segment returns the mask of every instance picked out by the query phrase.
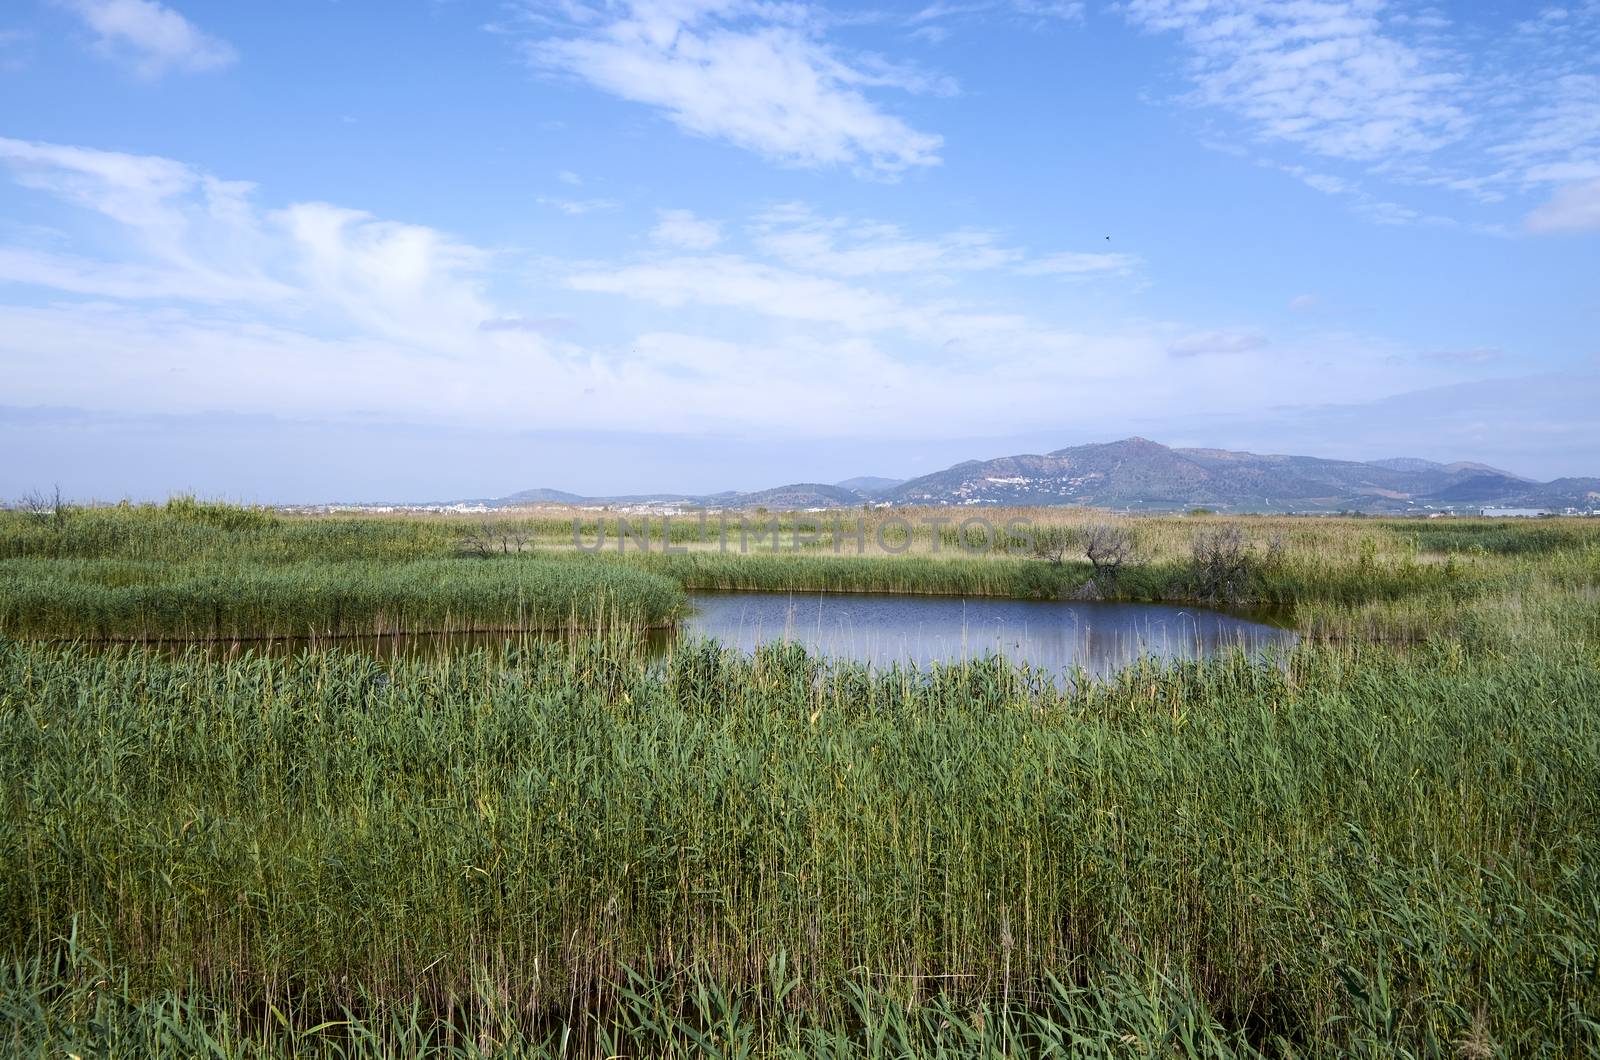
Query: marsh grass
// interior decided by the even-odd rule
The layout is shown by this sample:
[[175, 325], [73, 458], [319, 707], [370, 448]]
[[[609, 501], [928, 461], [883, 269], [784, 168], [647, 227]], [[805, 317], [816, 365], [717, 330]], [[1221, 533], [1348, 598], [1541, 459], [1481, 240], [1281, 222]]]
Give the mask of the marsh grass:
[[[687, 554], [579, 554], [556, 543], [571, 527], [553, 514], [523, 519], [529, 551], [485, 560], [459, 556], [461, 520], [312, 519], [180, 502], [35, 521], [0, 512], [0, 633], [69, 638], [324, 636], [410, 629], [563, 628], [560, 637], [508, 637], [503, 648], [380, 658], [341, 649], [281, 654], [0, 642], [0, 1051], [39, 1056], [1416, 1056], [1573, 1056], [1600, 1051], [1600, 522], [1128, 519], [1143, 561], [1116, 579], [1122, 599], [1184, 599], [1195, 529], [1234, 524], [1256, 555], [1248, 595], [1287, 607], [1307, 640], [1276, 667], [1237, 654], [1202, 663], [1137, 664], [1104, 680], [1052, 681], [999, 660], [873, 671], [774, 643], [747, 655], [693, 640], [651, 658], [639, 634], [680, 607], [683, 587], [1067, 596], [1082, 588], [1088, 565], [913, 547], [904, 556], [726, 555], [697, 540]], [[1087, 516], [1049, 511], [1038, 518], [1066, 527]]]
[[[1133, 538], [1137, 562], [1124, 567], [1113, 585], [1092, 584], [1092, 567], [1079, 556], [1056, 564], [1036, 559], [1004, 526], [1076, 535], [1107, 520], [1106, 514], [1067, 509], [905, 510], [754, 515], [773, 532], [747, 548], [713, 516], [706, 520], [550, 510], [483, 517], [306, 517], [179, 500], [166, 505], [79, 509], [64, 520], [33, 520], [13, 511], [0, 513], [0, 632], [29, 636], [210, 637], [348, 635], [398, 631], [535, 629], [591, 621], [594, 599], [645, 624], [669, 623], [682, 605], [672, 584], [685, 589], [866, 592], [1053, 598], [1093, 595], [1125, 600], [1196, 602], [1208, 593], [1191, 557], [1196, 536], [1235, 529], [1250, 560], [1230, 604], [1292, 608], [1302, 629], [1335, 639], [1418, 640], [1433, 622], [1453, 623], [1471, 601], [1541, 593], [1551, 585], [1590, 585], [1600, 579], [1600, 520], [1397, 520], [1210, 516], [1116, 517], [1115, 524]], [[621, 518], [649, 528], [651, 549], [606, 547], [593, 554], [573, 547], [573, 520], [593, 539], [600, 523]], [[524, 542], [512, 555], [477, 560], [463, 556], [463, 541], [478, 532]], [[962, 521], [976, 516], [1003, 530], [978, 549], [961, 549]], [[912, 528], [904, 552], [884, 552], [880, 530], [892, 522]], [[847, 527], [834, 552], [833, 520]]]
[[678, 584], [650, 573], [615, 565], [516, 558], [489, 561], [450, 559], [385, 563], [356, 561], [267, 564], [194, 563], [181, 565], [119, 560], [12, 560], [0, 564], [0, 631], [16, 636], [113, 640], [169, 639], [236, 640], [280, 637], [319, 638], [414, 633], [544, 630], [598, 624], [607, 613], [619, 613], [640, 624], [658, 626], [672, 622], [684, 604]]
[[[0, 649], [0, 780], [5, 796], [0, 936], [16, 965], [8, 1005], [36, 1005], [13, 1033], [41, 1035], [80, 978], [59, 971], [71, 947], [106, 963], [119, 1012], [186, 1003], [216, 1033], [271, 1036], [275, 1011], [295, 1033], [354, 1014], [397, 1051], [423, 1031], [466, 1050], [513, 1031], [531, 1043], [567, 1032], [584, 1054], [608, 1055], [614, 1033], [694, 1056], [692, 1029], [772, 1054], [812, 1033], [862, 1043], [863, 1021], [901, 1019], [918, 1042], [952, 1015], [1099, 1027], [1186, 1013], [1208, 1046], [1162, 1038], [1175, 1053], [1435, 1055], [1474, 1033], [1515, 1054], [1589, 1049], [1600, 992], [1600, 731], [1592, 722], [1600, 681], [1592, 656], [1561, 646], [1509, 659], [1440, 644], [1401, 656], [1375, 648], [1304, 648], [1280, 671], [1237, 656], [1208, 663], [1134, 667], [1110, 681], [1055, 688], [997, 660], [876, 674], [776, 644], [745, 657], [708, 643], [684, 643], [653, 664], [623, 641], [574, 639], [438, 658], [382, 661], [337, 651], [231, 661], [7, 644]], [[780, 957], [793, 983], [780, 1006], [759, 1000]]]
[[573, 555], [556, 558], [533, 553], [480, 559], [460, 555], [458, 529], [424, 521], [361, 519], [294, 520], [257, 510], [180, 501], [161, 506], [78, 510], [62, 524], [28, 520], [19, 513], [0, 513], [0, 634], [45, 638], [241, 640], [255, 638], [365, 636], [396, 633], [543, 630], [599, 624], [610, 613], [650, 627], [671, 624], [684, 605], [680, 586], [648, 572]]

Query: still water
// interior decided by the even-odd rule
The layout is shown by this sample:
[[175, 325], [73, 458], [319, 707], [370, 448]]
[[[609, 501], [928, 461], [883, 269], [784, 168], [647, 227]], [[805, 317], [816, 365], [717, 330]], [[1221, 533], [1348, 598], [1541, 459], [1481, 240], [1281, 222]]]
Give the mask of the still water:
[[[811, 653], [883, 667], [896, 663], [956, 662], [996, 655], [1059, 675], [1076, 667], [1095, 675], [1107, 675], [1144, 657], [1185, 660], [1210, 657], [1237, 647], [1259, 659], [1298, 640], [1292, 631], [1261, 620], [1197, 607], [1156, 604], [1049, 601], [872, 594], [745, 592], [690, 592], [690, 612], [676, 629], [649, 631], [646, 643], [649, 654], [664, 655], [679, 637], [708, 637], [747, 652], [764, 643], [781, 640], [801, 644]], [[565, 638], [565, 633], [493, 633], [485, 632], [230, 641], [208, 642], [204, 650], [226, 657], [250, 653], [279, 656], [332, 647], [379, 655], [436, 656], [479, 648], [497, 650], [524, 637]], [[186, 650], [190, 642], [158, 642], [173, 651]]]
[[995, 654], [1058, 674], [1076, 667], [1103, 676], [1147, 656], [1168, 659], [1203, 659], [1239, 646], [1257, 658], [1296, 642], [1294, 632], [1260, 621], [1202, 608], [1157, 604], [1080, 602], [860, 594], [726, 592], [689, 594], [693, 612], [683, 623], [683, 633], [710, 637], [748, 652], [761, 643], [778, 640], [800, 643], [814, 653], [882, 666], [898, 662], [952, 662]]

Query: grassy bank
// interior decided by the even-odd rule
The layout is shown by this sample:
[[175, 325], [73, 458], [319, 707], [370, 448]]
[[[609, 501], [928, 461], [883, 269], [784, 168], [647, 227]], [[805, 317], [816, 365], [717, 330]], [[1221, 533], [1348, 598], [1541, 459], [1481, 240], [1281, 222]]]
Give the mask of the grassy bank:
[[1591, 649], [1508, 655], [1441, 644], [1401, 657], [1378, 649], [1302, 649], [1286, 672], [1234, 660], [1128, 673], [1112, 684], [1051, 691], [1000, 664], [874, 676], [775, 647], [750, 659], [694, 644], [649, 667], [621, 641], [383, 663], [344, 653], [230, 661], [0, 646], [1, 944], [16, 966], [3, 988], [16, 1047], [61, 1045], [100, 1004], [153, 1034], [149, 1005], [170, 1004], [180, 1026], [276, 1040], [288, 1027], [312, 1045], [342, 1040], [352, 1015], [392, 1053], [425, 1032], [468, 1048], [571, 1034], [573, 1050], [607, 1056], [630, 1025], [630, 1053], [699, 1055], [691, 1031], [774, 1050], [820, 1037], [866, 1047], [877, 1024], [899, 1019], [935, 1038], [959, 1026], [1047, 1035], [1074, 1024], [1112, 1054], [1442, 1054], [1474, 1042], [1515, 1055], [1593, 1050], [1600, 1003], [1600, 676]]
[[360, 561], [265, 564], [190, 563], [178, 565], [117, 560], [13, 560], [0, 563], [0, 630], [15, 636], [101, 640], [305, 638], [416, 632], [524, 631], [595, 627], [611, 617], [633, 624], [656, 626], [668, 623], [683, 609], [683, 590], [666, 578], [618, 565], [518, 558], [500, 562], [448, 559], [387, 563]]
[[77, 511], [59, 523], [0, 512], [0, 633], [14, 636], [71, 639], [230, 639], [357, 636], [403, 632], [524, 631], [596, 627], [611, 618], [649, 627], [668, 624], [683, 610], [683, 593], [678, 583], [630, 566], [594, 561], [585, 556], [525, 552], [485, 558], [464, 554], [457, 529], [381, 520], [291, 520], [252, 510], [184, 502], [165, 506]]
[[[1335, 639], [1416, 641], [1440, 621], [1463, 633], [1507, 610], [1507, 601], [1583, 592], [1600, 581], [1600, 520], [1489, 521], [1177, 517], [1119, 518], [1134, 540], [1134, 556], [1116, 579], [1096, 578], [1090, 564], [1070, 549], [1057, 564], [1033, 556], [1015, 526], [1027, 531], [1078, 530], [1108, 516], [1057, 508], [750, 516], [763, 535], [741, 535], [737, 521], [628, 517], [638, 536], [619, 548], [614, 515], [552, 513], [474, 517], [298, 517], [180, 500], [167, 505], [78, 510], [57, 519], [0, 511], [0, 634], [49, 637], [176, 638], [343, 635], [432, 630], [515, 630], [594, 625], [606, 612], [651, 625], [669, 622], [682, 606], [681, 589], [873, 592], [1038, 598], [1101, 596], [1114, 599], [1195, 602], [1215, 598], [1196, 573], [1192, 552], [1196, 537], [1225, 528], [1237, 529], [1249, 563], [1223, 603], [1274, 605], [1306, 632]], [[961, 521], [981, 517], [1003, 533], [975, 536]]]

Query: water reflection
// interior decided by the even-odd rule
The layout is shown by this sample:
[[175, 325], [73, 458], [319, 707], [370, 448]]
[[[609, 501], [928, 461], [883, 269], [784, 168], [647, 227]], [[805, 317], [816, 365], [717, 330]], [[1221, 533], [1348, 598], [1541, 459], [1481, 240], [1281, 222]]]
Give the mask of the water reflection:
[[996, 654], [1058, 674], [1078, 666], [1093, 674], [1107, 674], [1147, 656], [1165, 659], [1205, 659], [1237, 646], [1260, 658], [1271, 648], [1291, 646], [1297, 638], [1292, 631], [1243, 617], [1200, 608], [1155, 604], [1105, 603], [855, 594], [704, 593], [691, 595], [695, 611], [684, 623], [685, 632], [714, 638], [747, 651], [775, 639], [798, 643], [815, 653], [874, 664], [950, 662]]
[[[1097, 676], [1111, 673], [1145, 657], [1197, 660], [1238, 646], [1257, 657], [1298, 640], [1292, 631], [1250, 618], [1199, 608], [1157, 604], [1044, 601], [867, 594], [705, 592], [688, 594], [691, 610], [677, 630], [654, 630], [645, 635], [647, 654], [660, 657], [679, 636], [708, 637], [747, 652], [764, 643], [781, 640], [800, 644], [813, 653], [883, 667], [895, 663], [955, 662], [995, 654], [1058, 674], [1077, 667]], [[570, 639], [571, 634], [484, 632], [205, 642], [201, 647], [215, 657], [228, 658], [246, 654], [280, 656], [333, 647], [381, 656], [433, 657], [480, 648], [495, 650], [526, 639]], [[160, 642], [156, 645], [179, 651], [196, 646], [193, 642]]]

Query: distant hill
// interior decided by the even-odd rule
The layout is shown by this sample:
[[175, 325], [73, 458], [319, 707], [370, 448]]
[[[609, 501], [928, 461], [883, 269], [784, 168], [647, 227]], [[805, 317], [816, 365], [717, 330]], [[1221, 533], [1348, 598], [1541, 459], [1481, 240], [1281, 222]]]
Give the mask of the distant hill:
[[1203, 507], [1242, 512], [1359, 510], [1369, 512], [1468, 510], [1484, 507], [1600, 508], [1600, 478], [1563, 478], [1545, 484], [1475, 462], [1443, 463], [1404, 457], [1365, 462], [1199, 448], [1173, 448], [1135, 436], [1115, 442], [1068, 447], [1043, 454], [1024, 454], [964, 462], [906, 481], [870, 476], [851, 478], [835, 484], [798, 483], [757, 491], [699, 495], [669, 494], [587, 497], [556, 490], [529, 490], [484, 503], [497, 507], [544, 503], [626, 506], [674, 505], [779, 510], [845, 508], [870, 503], [905, 505], [1069, 505], [1156, 511]]
[[580, 495], [558, 490], [540, 488], [526, 490], [498, 499], [494, 503], [505, 505], [519, 505], [548, 503], [569, 504], [582, 502], [584, 498]]
[[818, 507], [850, 507], [862, 504], [865, 494], [844, 486], [809, 483], [799, 483], [738, 495], [739, 506], [748, 508], [761, 507], [783, 510], [794, 510]]
[[1523, 481], [1534, 481], [1485, 464], [1468, 461], [1462, 461], [1446, 464], [1416, 458], [1400, 457], [1381, 460], [1369, 461], [1372, 466], [1404, 471], [1429, 472], [1479, 471]]
[[869, 496], [884, 492], [901, 484], [906, 480], [873, 476], [858, 476], [833, 484], [839, 487]]
[[1487, 506], [1588, 507], [1596, 501], [1586, 500], [1588, 479], [1542, 484], [1471, 461], [1447, 465], [1413, 458], [1361, 462], [1219, 450], [1170, 448], [1137, 436], [1117, 442], [1072, 447], [1041, 455], [1023, 455], [966, 463], [909, 481], [883, 495], [896, 503], [981, 504], [1076, 504], [1117, 508], [1167, 510], [1198, 506], [1240, 511], [1395, 511]]

